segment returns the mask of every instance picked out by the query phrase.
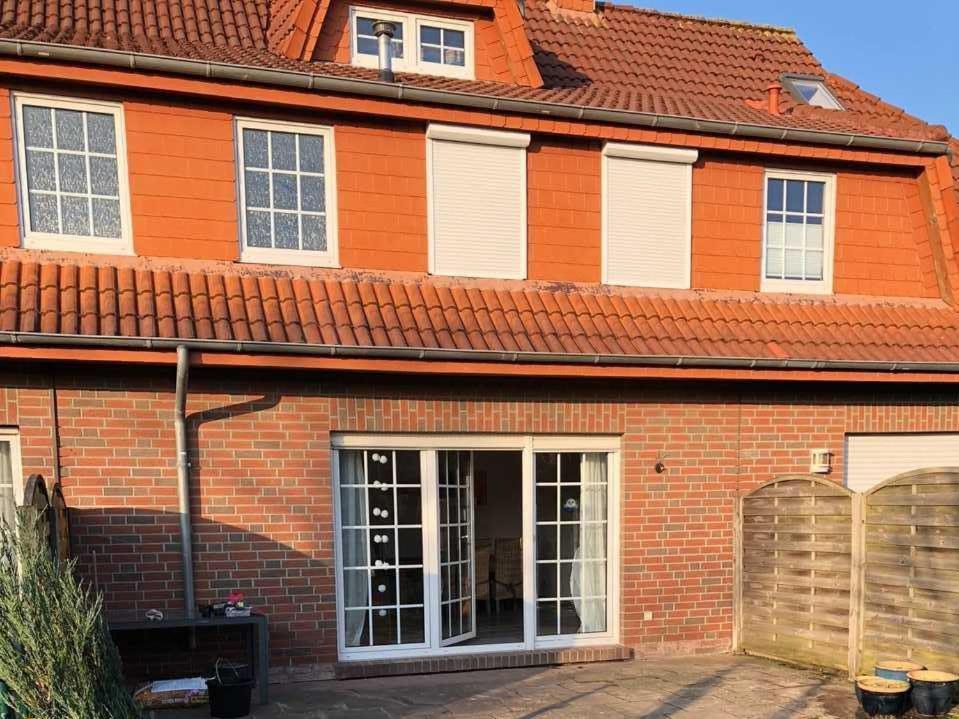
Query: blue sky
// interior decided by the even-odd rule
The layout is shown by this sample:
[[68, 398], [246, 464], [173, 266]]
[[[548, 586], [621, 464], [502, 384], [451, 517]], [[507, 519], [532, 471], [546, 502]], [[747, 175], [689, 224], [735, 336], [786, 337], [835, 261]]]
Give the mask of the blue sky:
[[865, 89], [929, 122], [944, 124], [955, 134], [959, 134], [959, 44], [956, 33], [959, 22], [959, 0], [806, 0], [798, 3], [773, 0], [637, 0], [630, 4], [661, 10], [764, 23], [792, 27], [827, 69], [848, 78]]

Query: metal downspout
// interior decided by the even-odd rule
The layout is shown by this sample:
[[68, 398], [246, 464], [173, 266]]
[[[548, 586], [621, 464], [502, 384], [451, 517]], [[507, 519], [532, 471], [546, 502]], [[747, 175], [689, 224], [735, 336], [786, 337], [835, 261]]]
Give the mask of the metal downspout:
[[189, 377], [189, 349], [183, 344], [177, 346], [176, 384], [174, 422], [176, 445], [177, 491], [178, 497], [185, 612], [187, 618], [193, 619], [196, 614], [194, 587], [192, 545], [192, 526], [190, 504], [189, 465], [189, 452], [187, 443], [185, 410]]

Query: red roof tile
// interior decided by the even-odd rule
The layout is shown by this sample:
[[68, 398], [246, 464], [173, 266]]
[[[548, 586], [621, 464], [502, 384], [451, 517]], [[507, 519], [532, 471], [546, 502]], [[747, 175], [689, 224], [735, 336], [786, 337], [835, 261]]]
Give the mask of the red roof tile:
[[[543, 88], [398, 73], [399, 81], [410, 85], [474, 94], [790, 128], [857, 133], [903, 138], [944, 140], [948, 135], [943, 128], [926, 124], [825, 70], [791, 30], [689, 17], [600, 2], [595, 13], [560, 10], [549, 0], [527, 0], [525, 28], [544, 82]], [[373, 80], [377, 71], [330, 63], [297, 61], [283, 54], [301, 15], [320, 18], [325, 14], [309, 10], [318, 0], [224, 0], [215, 4], [200, 0], [0, 0], [0, 38], [40, 41]], [[783, 113], [775, 116], [762, 109], [767, 86], [786, 72], [824, 75], [847, 111], [834, 111], [796, 105], [784, 94]]]
[[922, 300], [911, 302], [856, 298], [818, 298], [691, 291], [648, 291], [603, 287], [458, 280], [331, 271], [206, 271], [162, 266], [141, 259], [113, 265], [78, 265], [20, 254], [0, 260], [0, 332], [244, 341], [382, 348], [439, 348], [488, 352], [522, 352], [645, 357], [669, 356], [726, 358], [914, 362], [959, 362], [959, 312], [941, 302]]

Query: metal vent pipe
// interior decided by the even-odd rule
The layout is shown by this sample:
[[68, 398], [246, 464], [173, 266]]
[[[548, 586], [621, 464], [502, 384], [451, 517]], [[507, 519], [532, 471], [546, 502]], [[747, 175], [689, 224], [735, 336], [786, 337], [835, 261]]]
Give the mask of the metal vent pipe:
[[378, 20], [373, 25], [373, 31], [378, 41], [379, 75], [380, 80], [391, 83], [394, 82], [394, 75], [392, 67], [392, 40], [396, 31], [396, 25], [390, 21]]

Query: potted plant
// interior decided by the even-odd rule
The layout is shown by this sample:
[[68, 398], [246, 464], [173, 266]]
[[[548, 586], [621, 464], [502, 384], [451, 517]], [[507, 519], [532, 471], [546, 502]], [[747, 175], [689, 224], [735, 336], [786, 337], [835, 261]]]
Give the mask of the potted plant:
[[907, 711], [910, 686], [909, 682], [888, 679], [870, 675], [862, 675], [856, 678], [856, 693], [863, 710], [868, 716], [895, 717], [901, 716]]
[[945, 716], [950, 710], [953, 703], [953, 695], [959, 680], [959, 676], [946, 672], [930, 670], [917, 670], [909, 673], [908, 677], [912, 685], [912, 698], [913, 706], [917, 714], [930, 717]]

